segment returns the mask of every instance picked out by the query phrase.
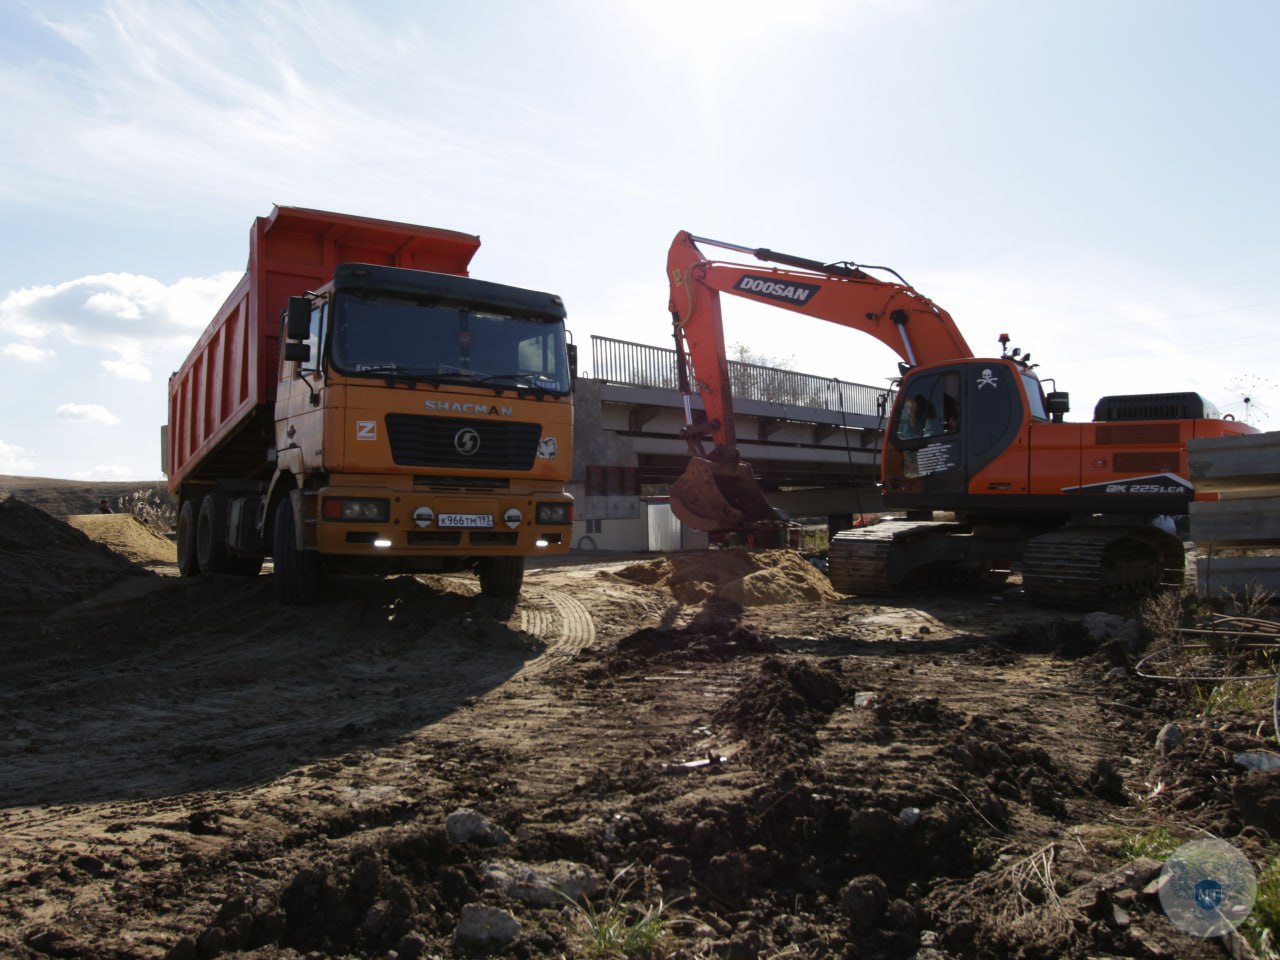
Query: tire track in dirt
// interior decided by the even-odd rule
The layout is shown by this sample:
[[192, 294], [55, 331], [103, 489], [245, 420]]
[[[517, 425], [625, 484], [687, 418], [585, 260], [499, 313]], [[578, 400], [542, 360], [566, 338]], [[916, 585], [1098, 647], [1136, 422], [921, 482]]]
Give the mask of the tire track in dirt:
[[478, 595], [474, 581], [460, 578], [447, 578], [450, 584], [475, 597], [477, 611], [542, 640], [548, 644], [546, 651], [522, 670], [520, 676], [547, 669], [546, 658], [574, 656], [591, 645], [596, 637], [595, 623], [586, 607], [569, 593], [553, 590], [534, 590], [526, 586], [513, 613], [510, 602]]
[[[570, 594], [557, 591], [549, 591], [538, 596], [536, 606], [531, 602], [522, 605], [519, 613], [520, 629], [548, 642], [548, 647], [541, 656], [531, 661], [517, 673], [517, 677], [526, 678], [548, 672], [565, 659], [574, 657], [591, 645], [596, 639], [595, 624], [586, 607]], [[545, 603], [552, 605], [548, 610]]]

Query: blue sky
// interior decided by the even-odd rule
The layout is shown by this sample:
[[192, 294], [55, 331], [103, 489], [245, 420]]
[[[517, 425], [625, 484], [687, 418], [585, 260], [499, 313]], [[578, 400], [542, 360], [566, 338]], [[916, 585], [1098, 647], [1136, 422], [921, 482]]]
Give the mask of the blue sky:
[[[1270, 1], [793, 0], [787, 4], [734, 0], [391, 2], [8, 2], [0, 7], [0, 210], [6, 230], [0, 283], [0, 473], [107, 480], [157, 480], [167, 380], [244, 267], [250, 223], [279, 203], [449, 227], [482, 236], [472, 275], [561, 293], [588, 372], [592, 334], [669, 346], [665, 253], [676, 230], [815, 258], [889, 265], [950, 311], [978, 354], [998, 353], [996, 336], [1005, 329], [1073, 399], [1073, 419], [1087, 419], [1102, 394], [1197, 390], [1220, 406], [1267, 429], [1280, 429], [1280, 201], [1274, 181], [1280, 113], [1280, 5]], [[727, 338], [812, 374], [883, 384], [897, 358], [868, 337], [726, 297]]]

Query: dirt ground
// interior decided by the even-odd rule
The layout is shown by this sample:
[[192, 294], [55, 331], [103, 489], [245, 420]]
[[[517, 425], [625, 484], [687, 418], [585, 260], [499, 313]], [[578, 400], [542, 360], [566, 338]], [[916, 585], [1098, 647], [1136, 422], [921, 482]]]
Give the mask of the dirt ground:
[[[530, 569], [521, 601], [505, 607], [483, 599], [468, 575], [337, 580], [315, 608], [283, 608], [272, 602], [270, 576], [177, 578], [171, 542], [129, 515], [55, 517], [13, 497], [0, 503], [0, 955], [25, 958], [544, 957], [636, 956], [702, 958], [1220, 957], [1249, 955], [1239, 939], [1200, 941], [1169, 923], [1152, 888], [1161, 862], [1132, 858], [1125, 841], [1159, 826], [1180, 837], [1220, 836], [1260, 864], [1280, 832], [1280, 772], [1246, 772], [1232, 762], [1238, 751], [1268, 748], [1269, 717], [1245, 711], [1198, 718], [1169, 686], [1135, 676], [1127, 642], [1091, 640], [1078, 617], [1029, 607], [1017, 590], [869, 602], [836, 594], [819, 570], [792, 551], [720, 551]], [[619, 918], [633, 934], [651, 919], [659, 940], [593, 952], [592, 937]], [[1157, 750], [1157, 733], [1176, 719], [1184, 742]]]

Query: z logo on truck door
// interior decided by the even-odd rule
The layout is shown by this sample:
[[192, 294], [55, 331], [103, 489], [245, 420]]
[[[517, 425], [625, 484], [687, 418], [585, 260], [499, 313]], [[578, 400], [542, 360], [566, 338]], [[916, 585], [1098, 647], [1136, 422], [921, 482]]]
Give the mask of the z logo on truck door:
[[377, 439], [377, 425], [376, 421], [366, 420], [356, 421], [356, 439], [361, 441]]

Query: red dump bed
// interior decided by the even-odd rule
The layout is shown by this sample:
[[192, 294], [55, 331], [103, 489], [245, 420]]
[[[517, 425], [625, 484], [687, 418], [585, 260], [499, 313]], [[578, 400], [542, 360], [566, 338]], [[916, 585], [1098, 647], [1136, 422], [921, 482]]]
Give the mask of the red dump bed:
[[249, 478], [269, 470], [268, 452], [272, 443], [281, 316], [289, 298], [319, 288], [331, 278], [338, 263], [353, 262], [379, 264], [466, 276], [468, 264], [480, 244], [479, 237], [447, 230], [292, 207], [275, 207], [269, 216], [256, 219], [251, 231], [248, 270], [169, 383], [169, 414], [165, 456], [169, 490], [174, 493], [185, 482], [211, 483], [223, 478]]

